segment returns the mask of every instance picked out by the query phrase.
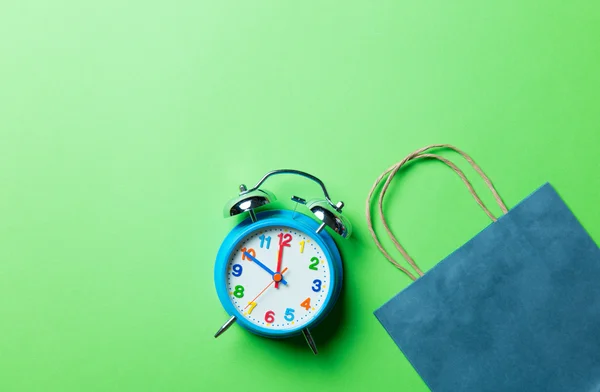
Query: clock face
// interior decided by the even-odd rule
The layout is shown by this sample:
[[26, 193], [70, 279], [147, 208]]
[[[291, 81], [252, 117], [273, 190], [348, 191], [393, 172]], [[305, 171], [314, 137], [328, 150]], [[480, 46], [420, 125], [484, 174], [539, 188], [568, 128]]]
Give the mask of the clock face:
[[268, 226], [250, 233], [239, 241], [229, 257], [225, 276], [229, 299], [240, 314], [252, 324], [268, 330], [288, 331], [301, 329], [317, 317], [324, 307], [333, 287], [331, 262], [317, 242], [309, 234], [284, 226]]

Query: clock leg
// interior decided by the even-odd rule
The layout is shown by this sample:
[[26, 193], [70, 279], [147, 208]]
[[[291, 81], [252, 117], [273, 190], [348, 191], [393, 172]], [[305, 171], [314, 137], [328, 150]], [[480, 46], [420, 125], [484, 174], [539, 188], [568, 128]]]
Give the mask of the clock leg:
[[313, 354], [317, 355], [318, 353], [318, 351], [316, 345], [310, 332], [307, 328], [306, 328], [302, 330], [302, 333]]
[[214, 336], [216, 338], [226, 331], [236, 320], [236, 316], [232, 316], [217, 332]]

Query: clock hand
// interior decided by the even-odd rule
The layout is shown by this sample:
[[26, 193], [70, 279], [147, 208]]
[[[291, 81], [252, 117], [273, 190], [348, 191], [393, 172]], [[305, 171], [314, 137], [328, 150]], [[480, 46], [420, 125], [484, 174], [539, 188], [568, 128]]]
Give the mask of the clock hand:
[[[257, 264], [260, 267], [270, 274], [277, 287], [278, 283], [280, 282], [286, 285], [287, 285], [287, 281], [285, 281], [279, 272], [274, 272], [261, 262], [249, 253], [248, 252], [244, 252], [245, 257]], [[277, 278], [281, 278], [278, 282]]]
[[[253, 299], [252, 299], [244, 309], [245, 310], [249, 307], [251, 303], [256, 301], [274, 282], [275, 284], [275, 281], [273, 280]], [[282, 274], [286, 272], [288, 268], [286, 268], [280, 273]]]
[[[277, 272], [281, 271], [282, 260], [283, 250], [283, 245], [280, 240], [278, 253], [277, 266], [276, 270]], [[275, 282], [275, 288], [279, 289], [279, 282]]]

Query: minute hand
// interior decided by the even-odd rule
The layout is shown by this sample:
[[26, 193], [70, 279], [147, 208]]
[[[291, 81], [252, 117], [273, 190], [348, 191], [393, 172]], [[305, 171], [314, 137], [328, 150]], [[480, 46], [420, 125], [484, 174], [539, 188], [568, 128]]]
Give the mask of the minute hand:
[[[260, 267], [267, 272], [273, 277], [276, 273], [274, 272], [261, 262], [249, 253], [248, 252], [244, 252], [245, 257], [257, 264]], [[287, 281], [282, 277], [283, 278], [279, 281], [285, 285], [287, 285]]]

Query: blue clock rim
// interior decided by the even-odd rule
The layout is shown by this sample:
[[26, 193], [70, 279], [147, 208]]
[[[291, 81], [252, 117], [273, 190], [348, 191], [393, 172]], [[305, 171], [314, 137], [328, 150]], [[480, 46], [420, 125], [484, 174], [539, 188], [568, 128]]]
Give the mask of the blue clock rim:
[[[253, 333], [266, 337], [283, 338], [298, 335], [304, 328], [313, 328], [321, 322], [330, 312], [337, 300], [341, 291], [343, 276], [343, 270], [341, 256], [333, 238], [324, 230], [316, 234], [319, 224], [314, 220], [300, 213], [286, 210], [272, 210], [263, 212], [257, 214], [258, 222], [253, 222], [248, 218], [232, 229], [225, 238], [218, 252], [215, 264], [214, 281], [218, 297], [223, 307], [230, 316], [236, 316], [238, 324]], [[274, 330], [255, 325], [248, 321], [230, 301], [226, 284], [226, 270], [230, 255], [235, 249], [240, 241], [252, 232], [271, 226], [286, 226], [306, 234], [320, 246], [325, 254], [326, 260], [329, 260], [332, 273], [332, 281], [329, 286], [333, 286], [323, 303], [321, 312], [309, 322], [294, 329], [282, 330]]]

